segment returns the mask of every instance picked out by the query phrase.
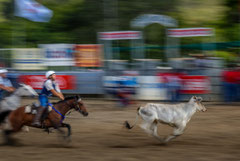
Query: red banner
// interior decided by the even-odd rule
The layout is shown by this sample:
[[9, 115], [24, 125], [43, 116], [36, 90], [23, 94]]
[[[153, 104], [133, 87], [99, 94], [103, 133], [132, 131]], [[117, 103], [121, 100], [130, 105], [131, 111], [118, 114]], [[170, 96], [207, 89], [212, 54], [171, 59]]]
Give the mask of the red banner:
[[210, 81], [208, 77], [206, 76], [192, 76], [184, 75], [186, 76], [181, 76], [182, 84], [181, 90], [180, 92], [184, 94], [205, 94], [210, 92]]
[[[46, 77], [43, 75], [23, 75], [19, 77], [20, 81], [21, 82], [27, 84], [31, 86], [35, 89], [42, 89], [44, 81], [46, 81]], [[56, 82], [58, 83], [61, 90], [71, 90], [77, 88], [75, 87], [76, 81], [76, 77], [71, 75], [57, 75], [56, 78]]]
[[[167, 83], [167, 84], [171, 83], [175, 83], [174, 85], [179, 84], [180, 86], [180, 93], [183, 94], [206, 94], [210, 92], [210, 82], [209, 77], [205, 76], [195, 76], [187, 75], [183, 73], [158, 73], [157, 76], [159, 76], [159, 81], [162, 83]], [[175, 82], [172, 82], [173, 81]]]
[[116, 40], [131, 39], [141, 39], [142, 37], [142, 33], [139, 31], [117, 31], [113, 32], [102, 32], [98, 33], [99, 35], [99, 39], [102, 40]]

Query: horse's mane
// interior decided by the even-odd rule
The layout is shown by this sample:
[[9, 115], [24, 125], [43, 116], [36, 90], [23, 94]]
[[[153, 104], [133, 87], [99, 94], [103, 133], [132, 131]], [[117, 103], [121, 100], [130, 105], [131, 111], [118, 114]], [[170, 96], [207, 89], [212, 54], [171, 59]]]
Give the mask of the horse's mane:
[[56, 104], [63, 103], [69, 100], [75, 99], [77, 97], [75, 96], [71, 96], [67, 97], [63, 100], [57, 102], [53, 102], [52, 104]]

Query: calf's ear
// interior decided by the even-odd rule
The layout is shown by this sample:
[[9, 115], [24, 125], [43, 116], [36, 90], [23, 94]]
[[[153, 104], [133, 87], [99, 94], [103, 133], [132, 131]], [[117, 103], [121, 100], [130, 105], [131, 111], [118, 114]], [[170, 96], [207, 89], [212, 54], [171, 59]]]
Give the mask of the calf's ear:
[[189, 101], [192, 102], [190, 101], [195, 102], [196, 100], [196, 96], [192, 96]]
[[200, 102], [202, 101], [202, 98], [201, 97], [197, 97], [197, 101]]
[[193, 96], [190, 98], [195, 100], [196, 98], [196, 96]]
[[20, 85], [21, 87], [25, 85], [24, 83], [19, 83], [19, 87]]

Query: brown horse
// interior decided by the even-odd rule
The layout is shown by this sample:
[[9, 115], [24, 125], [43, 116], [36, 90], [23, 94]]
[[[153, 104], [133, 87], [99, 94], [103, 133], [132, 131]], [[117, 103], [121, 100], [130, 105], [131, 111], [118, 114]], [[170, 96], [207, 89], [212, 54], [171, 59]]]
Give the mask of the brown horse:
[[[53, 108], [42, 120], [42, 126], [39, 128], [43, 128], [48, 130], [50, 128], [54, 128], [56, 129], [66, 137], [64, 138], [69, 138], [71, 134], [71, 126], [68, 124], [62, 122], [65, 117], [65, 115], [69, 110], [74, 109], [79, 112], [84, 116], [85, 116], [89, 115], [82, 101], [79, 96], [76, 96], [72, 97], [68, 97], [64, 99], [66, 100], [60, 101], [52, 106]], [[31, 113], [26, 113], [25, 110], [26, 106], [23, 106], [13, 111], [5, 111], [1, 113], [0, 114], [0, 124], [6, 126], [3, 126], [3, 130], [7, 145], [8, 144], [14, 144], [14, 142], [12, 138], [11, 139], [11, 134], [14, 133], [19, 132], [23, 126], [32, 126], [31, 124], [33, 120], [35, 115]], [[68, 133], [66, 136], [64, 131], [59, 128], [65, 127], [68, 129]]]

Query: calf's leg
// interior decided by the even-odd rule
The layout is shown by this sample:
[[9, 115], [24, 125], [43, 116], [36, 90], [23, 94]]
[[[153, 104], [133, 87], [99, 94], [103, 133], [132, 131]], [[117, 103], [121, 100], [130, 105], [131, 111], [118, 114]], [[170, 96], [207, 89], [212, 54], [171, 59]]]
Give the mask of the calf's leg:
[[151, 134], [152, 134], [152, 130], [151, 132], [150, 127], [151, 124], [149, 122], [145, 122], [140, 125], [140, 126], [146, 133]]
[[150, 128], [152, 131], [152, 136], [153, 136], [159, 140], [159, 141], [163, 142], [163, 140], [158, 134], [157, 129], [157, 125], [158, 121], [156, 120], [151, 124]]
[[140, 125], [141, 128], [147, 133], [153, 136], [158, 139], [158, 140], [163, 141], [162, 137], [161, 139], [157, 132], [157, 120], [153, 121], [152, 123], [146, 122]]
[[170, 135], [165, 138], [164, 141], [166, 143], [175, 138], [183, 134], [185, 127], [186, 126], [182, 127], [174, 127], [174, 129], [173, 134]]

